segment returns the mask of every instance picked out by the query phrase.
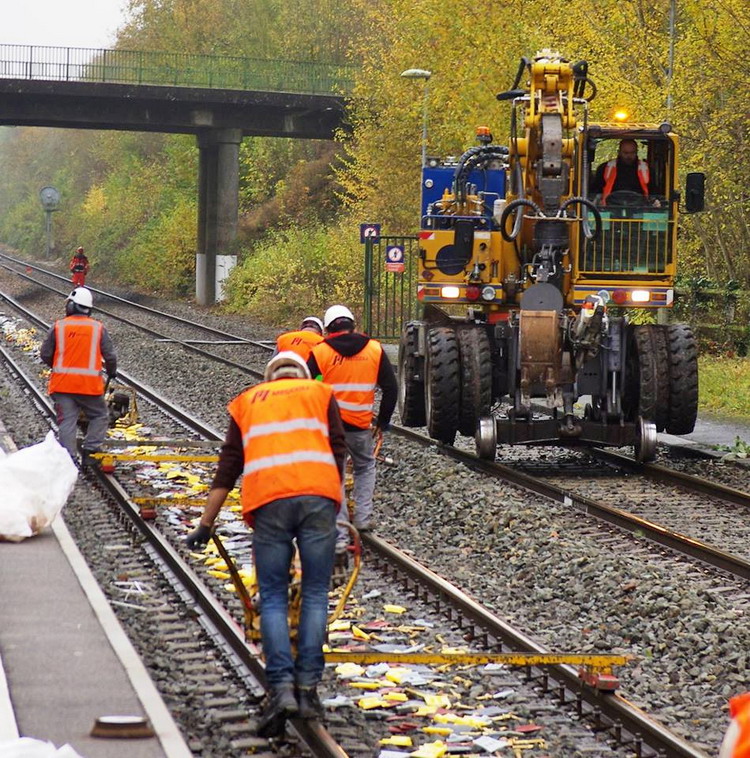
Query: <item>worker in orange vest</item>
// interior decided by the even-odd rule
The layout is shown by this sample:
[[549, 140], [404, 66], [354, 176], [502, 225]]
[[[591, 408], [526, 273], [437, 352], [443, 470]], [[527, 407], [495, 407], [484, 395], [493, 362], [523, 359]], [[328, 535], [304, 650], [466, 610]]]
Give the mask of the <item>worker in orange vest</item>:
[[99, 450], [106, 436], [108, 425], [108, 410], [104, 396], [105, 385], [101, 372], [103, 364], [110, 380], [116, 378], [117, 358], [113, 344], [103, 324], [90, 316], [93, 305], [92, 292], [85, 287], [77, 287], [66, 299], [66, 316], [53, 324], [40, 348], [40, 359], [51, 368], [48, 390], [56, 408], [59, 440], [75, 460], [76, 456], [76, 431], [80, 410], [88, 418], [88, 426], [82, 445], [82, 462], [86, 464], [88, 455]]
[[276, 353], [289, 350], [299, 354], [306, 362], [312, 348], [323, 340], [323, 324], [321, 320], [313, 316], [308, 316], [302, 320], [299, 330], [287, 332], [279, 336], [276, 341]]
[[732, 720], [723, 740], [720, 751], [719, 758], [750, 758], [750, 691], [731, 698], [729, 702], [729, 709]]
[[89, 269], [89, 263], [84, 251], [83, 247], [78, 247], [70, 261], [69, 267], [72, 274], [72, 281], [73, 287], [83, 287], [85, 283], [85, 279]]
[[[286, 718], [316, 719], [322, 717], [322, 707], [316, 688], [323, 674], [328, 604], [328, 592], [333, 567], [336, 536], [336, 513], [340, 506], [342, 476], [346, 450], [344, 432], [337, 403], [331, 387], [311, 380], [307, 365], [299, 355], [287, 350], [271, 358], [265, 370], [263, 382], [243, 392], [229, 403], [230, 423], [202, 518], [185, 540], [191, 548], [208, 541], [216, 517], [238, 477], [242, 476], [241, 495], [243, 518], [253, 529], [253, 556], [260, 592], [262, 645], [266, 664], [265, 673], [270, 689], [268, 703], [258, 723], [258, 735], [268, 738], [283, 734]], [[302, 574], [302, 596], [296, 659], [292, 658], [288, 621], [288, 588], [295, 541], [300, 555]]]
[[[307, 363], [312, 375], [331, 385], [339, 405], [346, 435], [347, 450], [353, 464], [355, 511], [353, 517], [354, 526], [362, 532], [372, 528], [372, 501], [375, 484], [374, 438], [388, 429], [397, 399], [397, 382], [390, 362], [379, 342], [355, 331], [355, 320], [350, 310], [342, 305], [334, 305], [327, 310], [323, 320], [328, 337], [313, 349]], [[348, 513], [345, 506], [339, 513], [337, 552], [342, 553], [349, 544]], [[380, 387], [382, 394], [379, 411], [373, 428], [375, 393], [376, 387]]]

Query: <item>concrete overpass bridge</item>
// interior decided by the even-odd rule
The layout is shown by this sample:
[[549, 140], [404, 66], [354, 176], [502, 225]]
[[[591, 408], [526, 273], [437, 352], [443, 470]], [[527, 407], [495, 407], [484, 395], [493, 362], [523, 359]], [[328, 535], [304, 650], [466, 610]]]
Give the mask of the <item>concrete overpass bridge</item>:
[[246, 136], [270, 136], [303, 139], [331, 139], [343, 122], [346, 95], [352, 86], [352, 68], [347, 65], [139, 51], [45, 47], [26, 45], [0, 45], [0, 125], [195, 134], [199, 151], [196, 275], [196, 300], [202, 304], [215, 303], [223, 281], [237, 258], [230, 252], [237, 233], [240, 142]]

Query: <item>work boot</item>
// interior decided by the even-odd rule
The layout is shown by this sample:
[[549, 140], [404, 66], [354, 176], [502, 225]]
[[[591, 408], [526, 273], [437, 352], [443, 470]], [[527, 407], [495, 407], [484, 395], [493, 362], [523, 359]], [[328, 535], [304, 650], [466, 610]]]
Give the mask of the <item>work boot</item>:
[[308, 720], [318, 720], [322, 718], [324, 711], [323, 706], [317, 693], [316, 687], [297, 687], [297, 699], [299, 706], [299, 717]]
[[294, 693], [293, 683], [284, 683], [270, 689], [268, 696], [268, 702], [261, 716], [257, 729], [257, 735], [264, 738], [279, 737], [284, 733], [286, 719], [297, 716], [299, 709]]

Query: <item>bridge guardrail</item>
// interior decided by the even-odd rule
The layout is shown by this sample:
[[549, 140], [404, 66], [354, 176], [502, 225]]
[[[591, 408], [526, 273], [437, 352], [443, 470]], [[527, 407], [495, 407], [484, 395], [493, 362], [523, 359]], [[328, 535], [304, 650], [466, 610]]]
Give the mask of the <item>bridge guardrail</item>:
[[353, 87], [353, 65], [347, 64], [205, 55], [196, 54], [106, 49], [0, 44], [0, 78], [49, 81], [118, 83], [284, 92], [303, 94], [347, 94]]

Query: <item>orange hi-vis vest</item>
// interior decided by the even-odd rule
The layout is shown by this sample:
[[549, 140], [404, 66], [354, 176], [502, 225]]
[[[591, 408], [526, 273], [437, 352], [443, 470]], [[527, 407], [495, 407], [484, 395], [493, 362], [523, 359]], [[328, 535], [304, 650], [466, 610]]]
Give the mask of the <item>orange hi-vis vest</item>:
[[277, 380], [256, 385], [232, 400], [228, 406], [229, 412], [241, 431], [244, 451], [244, 466], [241, 487], [241, 504], [245, 519], [254, 510], [277, 499], [309, 495], [319, 496], [333, 500], [338, 505], [341, 499], [341, 478], [329, 441], [328, 411], [333, 393], [331, 388], [319, 382], [307, 379], [282, 378]]
[[[617, 159], [613, 159], [606, 164], [603, 175], [604, 185], [602, 195], [602, 200], [606, 205], [606, 198], [610, 195], [613, 190], [617, 175]], [[648, 186], [650, 179], [650, 174], [647, 162], [638, 159], [637, 176], [644, 196], [648, 198]]]
[[750, 758], [750, 693], [745, 693], [731, 698], [729, 702], [730, 715], [732, 719], [729, 729], [721, 747], [720, 758]]
[[276, 341], [277, 347], [279, 352], [286, 351], [292, 351], [301, 356], [306, 362], [309, 357], [312, 348], [323, 341], [323, 337], [317, 333], [307, 330], [300, 330], [286, 333], [279, 336]]
[[103, 363], [101, 351], [101, 338], [103, 326], [101, 322], [83, 315], [73, 315], [57, 321], [54, 326], [56, 345], [48, 388], [50, 394], [57, 392], [86, 395], [101, 395], [104, 391], [104, 383], [101, 373]]
[[325, 383], [331, 385], [340, 409], [341, 417], [344, 422], [362, 429], [369, 428], [372, 422], [376, 387], [383, 347], [375, 340], [369, 340], [362, 351], [352, 356], [343, 356], [326, 342], [314, 347], [312, 351]]

